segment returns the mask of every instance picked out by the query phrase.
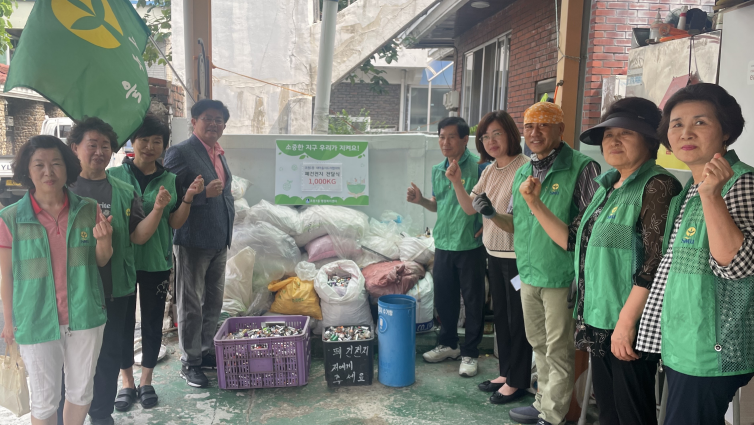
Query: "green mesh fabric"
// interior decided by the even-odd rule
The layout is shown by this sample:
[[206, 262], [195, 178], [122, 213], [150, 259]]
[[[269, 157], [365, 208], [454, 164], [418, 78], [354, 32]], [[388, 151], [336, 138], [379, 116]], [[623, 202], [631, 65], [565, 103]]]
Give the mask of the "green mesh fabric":
[[44, 238], [45, 232], [44, 228], [42, 226], [30, 224], [22, 224], [17, 224], [16, 231], [13, 235], [14, 239], [19, 241], [28, 240], [40, 239]]
[[67, 253], [68, 259], [68, 263], [69, 267], [76, 267], [85, 266], [90, 263], [90, 257], [91, 248], [87, 246], [81, 246], [77, 247], [69, 247]]
[[672, 273], [696, 275], [713, 275], [711, 267], [709, 265], [709, 250], [702, 248], [681, 247], [676, 244], [673, 248], [673, 253], [671, 269]]
[[26, 280], [46, 278], [49, 272], [48, 258], [32, 258], [34, 259], [18, 260], [18, 264], [14, 264], [13, 270], [14, 280]]
[[606, 223], [595, 223], [589, 243], [590, 246], [631, 250], [634, 246], [635, 231], [632, 227], [608, 222]]
[[738, 280], [727, 280], [715, 277], [715, 281], [718, 310], [717, 333], [718, 337], [717, 341], [721, 349], [719, 358], [721, 372], [726, 373], [754, 369], [754, 277]]

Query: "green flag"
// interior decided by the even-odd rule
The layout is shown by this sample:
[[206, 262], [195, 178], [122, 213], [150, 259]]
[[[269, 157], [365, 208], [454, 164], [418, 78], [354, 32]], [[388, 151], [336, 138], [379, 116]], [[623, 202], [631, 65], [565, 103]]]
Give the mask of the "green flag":
[[141, 124], [150, 104], [148, 77], [142, 57], [150, 32], [128, 0], [37, 0], [30, 15], [11, 63], [4, 89], [6, 92], [16, 87], [26, 87], [36, 91], [57, 105], [73, 119], [80, 120], [85, 116], [101, 118], [112, 126], [118, 136], [118, 145], [123, 145], [127, 139]]

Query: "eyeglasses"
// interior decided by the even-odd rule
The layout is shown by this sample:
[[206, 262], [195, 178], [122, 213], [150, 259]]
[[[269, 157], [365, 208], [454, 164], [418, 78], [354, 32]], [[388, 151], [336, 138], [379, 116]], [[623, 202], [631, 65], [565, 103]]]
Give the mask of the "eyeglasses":
[[502, 132], [496, 131], [494, 132], [493, 132], [491, 136], [486, 134], [482, 136], [482, 139], [483, 143], [489, 142], [491, 139], [499, 140], [502, 138], [503, 134]]
[[214, 123], [218, 126], [223, 126], [225, 123], [224, 119], [221, 118], [213, 119], [205, 117], [201, 117], [200, 120], [204, 121], [206, 124], [210, 124]]

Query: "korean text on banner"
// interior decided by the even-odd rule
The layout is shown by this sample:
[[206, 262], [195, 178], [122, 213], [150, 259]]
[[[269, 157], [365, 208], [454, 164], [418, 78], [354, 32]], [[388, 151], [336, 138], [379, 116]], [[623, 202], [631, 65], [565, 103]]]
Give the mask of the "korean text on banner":
[[275, 203], [279, 205], [341, 205], [358, 206], [369, 205], [369, 193], [368, 142], [353, 142], [299, 141], [277, 140], [276, 150]]
[[26, 87], [36, 91], [57, 105], [69, 116], [77, 120], [87, 117], [99, 117], [112, 126], [118, 137], [118, 144], [123, 145], [127, 139], [141, 124], [150, 103], [150, 98], [146, 68], [142, 58], [150, 32], [129, 0], [43, 0], [35, 3], [12, 60], [4, 90], [8, 92], [15, 87]]

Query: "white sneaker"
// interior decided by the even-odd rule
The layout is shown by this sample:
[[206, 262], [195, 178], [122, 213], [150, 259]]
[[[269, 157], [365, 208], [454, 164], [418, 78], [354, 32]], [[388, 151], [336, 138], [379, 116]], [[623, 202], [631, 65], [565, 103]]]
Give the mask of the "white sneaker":
[[451, 359], [456, 360], [460, 355], [460, 348], [453, 349], [447, 346], [439, 345], [431, 350], [423, 354], [423, 357], [426, 362], [433, 363], [439, 362], [443, 361], [447, 359]]
[[478, 371], [477, 363], [477, 359], [469, 357], [463, 356], [461, 364], [459, 368], [459, 375], [466, 377], [472, 377], [476, 375]]

